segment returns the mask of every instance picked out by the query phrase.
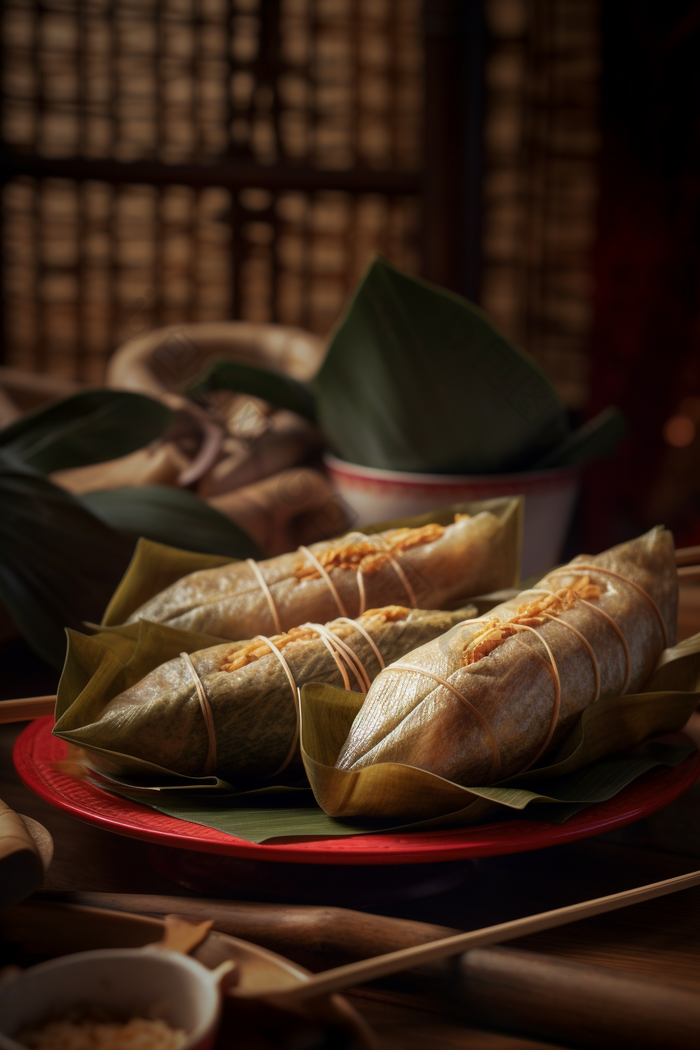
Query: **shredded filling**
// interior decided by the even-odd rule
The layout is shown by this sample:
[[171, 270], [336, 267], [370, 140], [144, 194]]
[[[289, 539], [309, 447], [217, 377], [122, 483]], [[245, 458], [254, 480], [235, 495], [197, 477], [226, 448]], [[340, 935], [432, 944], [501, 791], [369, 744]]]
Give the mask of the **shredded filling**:
[[518, 607], [515, 616], [506, 622], [502, 622], [496, 617], [485, 623], [483, 629], [468, 643], [463, 656], [463, 665], [468, 666], [479, 661], [516, 634], [521, 627], [537, 628], [543, 625], [547, 619], [557, 619], [560, 613], [573, 607], [577, 600], [595, 600], [601, 596], [601, 587], [591, 583], [588, 576], [583, 576], [570, 587], [556, 592], [543, 592], [545, 597], [535, 599]]
[[[364, 626], [376, 628], [387, 622], [396, 622], [406, 619], [410, 612], [409, 608], [395, 605], [367, 611], [356, 621], [340, 618], [343, 627], [332, 627], [332, 633], [344, 641], [355, 629], [366, 637], [377, 653], [376, 647], [365, 631]], [[267, 640], [260, 635], [245, 646], [226, 655], [218, 669], [225, 672], [235, 671], [247, 666], [272, 652]], [[321, 635], [316, 625], [306, 624], [283, 633], [272, 636], [272, 640], [279, 651], [293, 643], [308, 643], [318, 641]]]
[[[409, 600], [411, 607], [416, 608], [418, 604], [417, 598], [405, 572], [397, 560], [399, 556], [414, 547], [421, 546], [441, 539], [447, 528], [436, 523], [430, 523], [422, 527], [414, 528], [405, 527], [389, 531], [378, 543], [371, 540], [353, 541], [340, 546], [328, 548], [317, 555], [302, 544], [297, 550], [305, 559], [297, 565], [293, 574], [299, 582], [323, 579], [328, 587], [339, 611], [341, 618], [348, 618], [348, 613], [329, 573], [334, 569], [355, 570], [359, 601], [358, 617], [364, 614], [366, 605], [366, 596], [364, 576], [376, 574], [387, 562], [398, 576]], [[252, 558], [246, 560], [253, 573], [267, 603], [277, 635], [282, 634], [280, 615], [269, 586], [263, 576], [260, 568]], [[453, 522], [469, 519], [471, 515], [457, 513]]]
[[[434, 522], [418, 528], [401, 528], [389, 531], [384, 536], [379, 545], [371, 539], [350, 542], [340, 546], [328, 548], [317, 555], [318, 562], [327, 572], [334, 569], [349, 570], [361, 570], [364, 575], [371, 575], [381, 569], [392, 556], [400, 556], [410, 549], [430, 543], [442, 538], [446, 527]], [[300, 580], [321, 579], [321, 574], [316, 566], [303, 560], [295, 569], [295, 576]], [[469, 517], [469, 515], [455, 515], [455, 521]]]

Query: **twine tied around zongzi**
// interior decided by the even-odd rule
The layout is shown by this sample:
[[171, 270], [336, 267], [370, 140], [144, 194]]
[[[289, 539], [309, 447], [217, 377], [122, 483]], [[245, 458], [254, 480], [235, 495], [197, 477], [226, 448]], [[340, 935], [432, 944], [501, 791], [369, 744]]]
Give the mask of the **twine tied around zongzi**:
[[[262, 592], [271, 614], [276, 634], [283, 634], [280, 615], [270, 588], [257, 562], [249, 557], [246, 562], [250, 567]], [[312, 551], [302, 545], [297, 550], [309, 559], [327, 585], [341, 615], [340, 619], [349, 620], [347, 610], [329, 573]], [[389, 563], [399, 578], [409, 599], [411, 608], [417, 608], [417, 598], [405, 572], [396, 559], [389, 551], [377, 548], [385, 554]], [[358, 616], [366, 612], [366, 595], [361, 564], [357, 569], [356, 576], [359, 606]]]
[[[532, 767], [542, 756], [548, 748], [556, 730], [560, 711], [561, 693], [561, 681], [555, 656], [545, 638], [531, 625], [500, 620], [480, 637], [481, 642], [492, 632], [510, 625], [516, 632], [527, 631], [536, 635], [542, 643], [550, 661], [543, 661], [552, 676], [554, 689], [554, 700], [549, 728], [540, 747], [522, 772]], [[398, 662], [390, 665], [386, 670], [401, 670], [419, 674], [432, 679], [449, 691], [468, 708], [481, 724], [488, 738], [492, 752], [491, 780], [497, 779], [502, 765], [499, 745], [495, 731], [483, 714], [450, 682], [441, 676], [415, 665]], [[615, 577], [629, 584], [649, 602], [660, 624], [665, 647], [668, 647], [668, 635], [664, 619], [656, 602], [639, 584], [620, 573], [593, 564], [579, 563], [574, 566], [566, 566], [553, 570], [548, 576], [565, 572], [576, 574], [580, 571], [594, 571]], [[625, 677], [620, 691], [624, 694], [631, 675], [631, 658], [628, 643], [620, 627], [610, 615], [572, 590], [572, 596], [608, 622], [620, 639], [625, 657]], [[600, 667], [593, 648], [581, 632], [574, 626], [554, 615], [543, 612], [537, 614], [560, 624], [573, 632], [585, 647], [592, 661], [595, 683], [594, 703], [600, 695]], [[530, 588], [526, 593], [560, 594], [552, 588]], [[462, 621], [457, 627], [473, 623], [488, 622], [488, 616]], [[540, 660], [541, 655], [532, 650]]]
[[[412, 587], [403, 569], [400, 565], [395, 557], [387, 551], [384, 551], [390, 565], [395, 571], [404, 587], [412, 608], [417, 608], [417, 599]], [[356, 574], [356, 580], [358, 589], [359, 601], [359, 608], [358, 615], [362, 615], [366, 610], [366, 596], [362, 566], [359, 564]]]
[[573, 565], [560, 567], [547, 574], [549, 576], [566, 572], [574, 575], [582, 571], [594, 571], [617, 578], [631, 586], [649, 602], [659, 622], [665, 648], [667, 648], [669, 641], [667, 629], [663, 616], [657, 604], [650, 594], [641, 586], [623, 574], [591, 563], [577, 563]]
[[[300, 626], [315, 631], [334, 659], [339, 669], [346, 689], [351, 689], [347, 669], [352, 671], [363, 695], [368, 691], [370, 684], [369, 676], [361, 660], [350, 646], [322, 624], [307, 623]], [[255, 640], [259, 639], [267, 644], [280, 663], [288, 679], [293, 695], [296, 717], [296, 722], [293, 737], [287, 753], [281, 765], [262, 779], [271, 779], [280, 775], [289, 765], [295, 754], [301, 731], [301, 707], [299, 690], [288, 662], [276, 644], [269, 638], [263, 635], [258, 635]], [[364, 627], [343, 616], [344, 621], [350, 624], [362, 634], [368, 642], [376, 655], [382, 669], [386, 665], [376, 645]]]
[[261, 571], [256, 561], [249, 557], [246, 562], [250, 567], [253, 572], [267, 602], [272, 616], [277, 635], [282, 633], [281, 623], [275, 602], [269, 587], [263, 576]]

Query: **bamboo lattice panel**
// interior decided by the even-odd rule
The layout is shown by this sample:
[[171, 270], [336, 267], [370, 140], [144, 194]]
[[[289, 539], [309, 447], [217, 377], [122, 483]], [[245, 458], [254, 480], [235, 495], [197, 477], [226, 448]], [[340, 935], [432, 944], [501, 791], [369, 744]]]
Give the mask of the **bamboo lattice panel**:
[[[410, 272], [421, 272], [424, 59], [419, 0], [42, 0], [4, 0], [3, 139], [17, 160], [15, 176], [4, 187], [6, 363], [99, 382], [109, 351], [136, 333], [164, 324], [233, 318], [294, 324], [327, 333], [368, 259], [377, 249]], [[485, 162], [483, 180], [482, 305], [499, 326], [539, 360], [572, 408], [586, 402], [591, 268], [597, 188], [599, 41], [598, 0], [485, 0], [491, 44], [486, 66]]]
[[[4, 195], [7, 363], [99, 381], [109, 351], [129, 336], [158, 325], [216, 319], [276, 320], [327, 332], [371, 254], [379, 249], [410, 271], [418, 269], [419, 198], [410, 179], [402, 193], [385, 175], [418, 170], [421, 138], [421, 53], [417, 0], [41, 0], [8, 0], [3, 9], [4, 83], [3, 139], [17, 157], [32, 159], [32, 174], [19, 173], [6, 185]], [[336, 173], [359, 168], [366, 172], [362, 184], [337, 187]], [[240, 172], [230, 187], [232, 165]]]
[[513, 339], [535, 356], [558, 388], [568, 406], [578, 409], [586, 404], [588, 389], [588, 345], [592, 314], [591, 283], [598, 187], [600, 46], [599, 5], [597, 0], [489, 0], [487, 8], [494, 45], [486, 67], [487, 95], [483, 245], [482, 306]]

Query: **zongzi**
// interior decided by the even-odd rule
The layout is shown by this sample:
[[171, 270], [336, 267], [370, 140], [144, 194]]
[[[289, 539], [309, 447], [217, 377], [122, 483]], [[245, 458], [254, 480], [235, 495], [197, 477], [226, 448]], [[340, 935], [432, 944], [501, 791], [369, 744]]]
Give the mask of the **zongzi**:
[[358, 616], [368, 609], [398, 604], [421, 608], [449, 608], [476, 594], [513, 585], [518, 562], [517, 545], [519, 502], [514, 499], [501, 516], [488, 510], [473, 514], [457, 514], [449, 525], [432, 522], [416, 527], [394, 528], [371, 535], [354, 532], [260, 562], [251, 559], [189, 573], [153, 597], [130, 614], [128, 624], [144, 619], [232, 639], [249, 638], [259, 633], [280, 634], [309, 620], [324, 623], [336, 616]]
[[[97, 720], [75, 727], [75, 712], [55, 726], [56, 735], [91, 752], [99, 769], [101, 757], [111, 774], [152, 776], [163, 771], [194, 777], [214, 775], [231, 783], [267, 782], [278, 777], [293, 782], [303, 774], [299, 745], [298, 689], [308, 682], [326, 682], [365, 693], [382, 667], [426, 641], [442, 634], [476, 609], [472, 606], [455, 612], [429, 611], [392, 606], [370, 610], [356, 620], [340, 618], [325, 625], [309, 623], [270, 638], [260, 636], [246, 643], [225, 643], [173, 658], [151, 670], [145, 677], [109, 700]], [[151, 630], [169, 631], [151, 624]]]
[[563, 740], [583, 710], [596, 701], [639, 690], [650, 675], [663, 648], [673, 644], [677, 611], [677, 579], [672, 535], [661, 527], [597, 556], [581, 556], [547, 574], [535, 587], [492, 609], [486, 616], [466, 621], [387, 667], [376, 677], [335, 764], [341, 770], [357, 770], [375, 763], [400, 763], [420, 768], [462, 785], [487, 785], [527, 769]]

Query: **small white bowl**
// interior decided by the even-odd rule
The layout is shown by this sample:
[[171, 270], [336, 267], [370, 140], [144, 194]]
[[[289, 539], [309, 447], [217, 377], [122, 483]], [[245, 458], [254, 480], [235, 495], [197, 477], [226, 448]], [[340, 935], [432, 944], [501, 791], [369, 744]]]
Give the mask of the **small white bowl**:
[[324, 462], [334, 487], [356, 517], [354, 523], [359, 526], [414, 515], [466, 500], [479, 500], [518, 495], [524, 495], [523, 547], [521, 577], [540, 575], [558, 563], [579, 490], [580, 472], [576, 467], [497, 475], [462, 475], [428, 474], [371, 468], [347, 462], [327, 453]]
[[209, 1050], [213, 1047], [220, 1021], [221, 999], [219, 985], [220, 975], [191, 958], [177, 952], [149, 947], [132, 949], [105, 949], [67, 955], [26, 969], [0, 986], [0, 1050], [27, 1050], [12, 1037], [22, 1029], [39, 1025], [46, 1019], [66, 1013], [73, 1008], [98, 1008], [119, 1020], [135, 1017], [152, 1017], [154, 1006], [158, 1018], [188, 1034], [183, 1050]]

